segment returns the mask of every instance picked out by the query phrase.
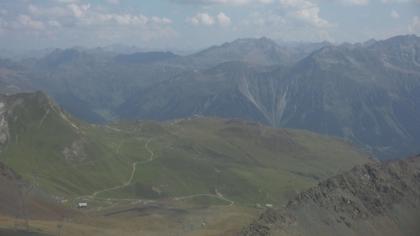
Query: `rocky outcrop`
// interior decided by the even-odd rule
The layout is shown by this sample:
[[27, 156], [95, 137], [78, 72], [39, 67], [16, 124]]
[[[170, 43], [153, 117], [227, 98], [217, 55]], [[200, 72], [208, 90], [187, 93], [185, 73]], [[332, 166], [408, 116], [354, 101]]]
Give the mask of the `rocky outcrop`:
[[0, 162], [0, 178], [3, 178], [11, 180], [16, 180], [20, 179], [20, 176], [19, 176], [11, 169], [7, 167], [4, 163]]
[[87, 153], [86, 153], [84, 145], [85, 145], [85, 140], [75, 140], [69, 147], [65, 147], [62, 153], [66, 161], [71, 162], [81, 162], [87, 159]]
[[0, 161], [0, 215], [25, 219], [60, 219], [73, 213], [72, 211], [64, 208], [55, 201], [51, 196], [35, 186], [30, 184], [24, 180], [24, 178], [19, 175], [12, 169]]
[[301, 193], [285, 207], [282, 209], [266, 211], [254, 222], [242, 231], [241, 235], [251, 236], [276, 235], [382, 235], [396, 236], [401, 235], [420, 235], [420, 156], [405, 160], [383, 163], [368, 164], [363, 166], [356, 167], [350, 171], [322, 182], [316, 187]]
[[6, 108], [5, 109], [6, 104], [0, 100], [0, 152], [2, 151], [2, 147], [7, 143], [9, 136], [9, 130], [7, 121], [5, 116], [6, 116], [5, 112]]

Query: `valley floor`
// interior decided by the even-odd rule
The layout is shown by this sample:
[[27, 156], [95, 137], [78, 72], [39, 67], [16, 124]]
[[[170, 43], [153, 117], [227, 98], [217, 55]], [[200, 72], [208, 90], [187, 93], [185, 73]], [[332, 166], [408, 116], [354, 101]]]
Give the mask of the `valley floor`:
[[[110, 208], [99, 210], [95, 210], [81, 211], [79, 215], [71, 218], [44, 221], [40, 220], [29, 220], [29, 229], [33, 234], [27, 235], [66, 235], [70, 236], [77, 235], [101, 236], [106, 235], [134, 235], [189, 235], [193, 236], [210, 235], [232, 235], [238, 233], [243, 226], [251, 222], [254, 217], [258, 214], [259, 210], [235, 206], [213, 206], [209, 207], [195, 206], [186, 207], [185, 205], [175, 204], [168, 202], [166, 203], [160, 203], [146, 204], [142, 203], [134, 204], [123, 204]], [[22, 225], [23, 221], [8, 217], [0, 217], [0, 232], [6, 229], [17, 234], [16, 225], [18, 225], [18, 229], [23, 230]]]

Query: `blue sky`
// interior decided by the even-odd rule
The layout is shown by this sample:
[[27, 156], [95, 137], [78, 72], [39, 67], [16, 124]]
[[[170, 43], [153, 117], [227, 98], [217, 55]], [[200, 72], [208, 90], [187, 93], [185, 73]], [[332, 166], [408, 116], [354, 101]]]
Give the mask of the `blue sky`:
[[364, 41], [372, 38], [381, 39], [401, 34], [420, 34], [420, 0], [146, 0], [0, 0], [0, 48], [21, 49], [82, 46], [89, 47], [104, 46], [114, 44], [134, 45], [141, 48], [158, 49], [197, 49], [241, 38], [266, 36], [275, 40], [292, 41], [310, 41], [353, 42]]

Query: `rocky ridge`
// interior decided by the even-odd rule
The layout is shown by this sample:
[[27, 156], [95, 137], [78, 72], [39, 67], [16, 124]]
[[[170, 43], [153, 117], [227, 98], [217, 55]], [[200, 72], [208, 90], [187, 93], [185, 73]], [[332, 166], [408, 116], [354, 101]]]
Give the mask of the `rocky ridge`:
[[6, 122], [5, 113], [5, 103], [0, 100], [0, 153], [2, 150], [2, 146], [4, 146], [5, 145], [7, 141], [9, 136], [9, 132], [8, 123]]
[[282, 209], [275, 210], [271, 209], [266, 211], [254, 222], [243, 230], [241, 235], [325, 235], [388, 235], [392, 236], [405, 235], [419, 235], [420, 231], [419, 221], [420, 217], [420, 154], [418, 156], [404, 160], [382, 163], [369, 164], [356, 167], [350, 171], [321, 182], [318, 186], [301, 193], [286, 206]]

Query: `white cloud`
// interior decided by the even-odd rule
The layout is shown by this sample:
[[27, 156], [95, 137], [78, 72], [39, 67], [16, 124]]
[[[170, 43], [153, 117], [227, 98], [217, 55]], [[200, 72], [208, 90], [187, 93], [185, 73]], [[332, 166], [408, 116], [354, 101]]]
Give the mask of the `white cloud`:
[[43, 30], [46, 28], [43, 22], [36, 20], [35, 20], [30, 16], [22, 14], [23, 15], [19, 15], [16, 22], [15, 23], [15, 27], [18, 28], [24, 28], [32, 30]]
[[79, 0], [55, 0], [56, 2], [68, 4], [69, 3], [78, 3], [81, 1]]
[[102, 6], [85, 4], [83, 1], [69, 0], [52, 0], [53, 4], [29, 4], [13, 14], [8, 14], [6, 18], [0, 15], [0, 30], [3, 35], [17, 35], [22, 38], [26, 34], [40, 38], [44, 37], [48, 38], [60, 38], [65, 39], [74, 35], [80, 35], [80, 40], [89, 40], [86, 38], [94, 38], [100, 33], [105, 41], [106, 33], [109, 33], [109, 38], [131, 39], [135, 38], [139, 41], [158, 40], [171, 37], [176, 37], [177, 33], [172, 28], [172, 20], [166, 17], [148, 16], [139, 13], [134, 14], [123, 12], [116, 12], [111, 8], [107, 8]]
[[133, 25], [144, 25], [148, 24], [163, 25], [169, 25], [173, 21], [165, 17], [159, 17], [155, 16], [149, 17], [141, 14], [115, 13], [106, 12], [103, 8], [94, 8], [89, 4], [76, 3], [80, 1], [72, 0], [55, 0], [61, 4], [55, 6], [47, 7], [41, 7], [30, 4], [28, 7], [28, 11], [31, 16], [46, 21], [47, 25], [55, 27], [61, 26], [63, 25], [62, 20], [66, 23], [72, 22], [71, 26], [80, 25], [97, 25], [115, 24], [124, 26]]
[[[185, 4], [206, 5], [235, 5], [237, 6], [253, 4], [269, 4], [279, 2], [293, 4], [291, 5], [297, 4], [305, 2], [301, 0], [170, 0], [173, 2], [181, 3]], [[321, 0], [319, 1], [334, 2], [340, 2], [346, 5], [368, 5], [370, 0]], [[404, 2], [417, 1], [415, 0], [381, 0], [384, 2], [389, 2], [393, 1], [398, 2]]]
[[154, 23], [166, 25], [168, 24], [172, 24], [172, 20], [168, 18], [164, 17], [162, 18], [154, 16], [154, 17], [151, 18], [151, 21]]
[[297, 10], [294, 14], [295, 17], [314, 26], [320, 28], [324, 28], [329, 27], [332, 25], [326, 20], [322, 19], [319, 15], [319, 11], [320, 11], [319, 7], [313, 7], [309, 8], [306, 8]]
[[90, 24], [96, 24], [115, 23], [121, 25], [144, 25], [148, 23], [149, 19], [149, 18], [143, 15], [120, 14], [106, 14], [98, 13], [94, 15], [85, 19], [84, 20], [85, 23]]
[[314, 7], [316, 6], [315, 4], [309, 1], [303, 0], [279, 0], [279, 2], [283, 7], [296, 8], [302, 9]]
[[120, 4], [120, 0], [105, 0], [110, 4], [112, 4], [116, 5]]
[[251, 16], [244, 22], [247, 26], [251, 25], [251, 27], [257, 26], [259, 28], [275, 26], [273, 27], [279, 27], [287, 23], [285, 18], [277, 14], [275, 14], [271, 12], [266, 12], [262, 13], [258, 12], [255, 12], [251, 14]]
[[71, 11], [69, 11], [69, 9], [65, 7], [60, 6], [46, 7], [41, 8], [36, 6], [32, 4], [29, 4], [28, 9], [29, 14], [33, 16], [40, 17], [62, 17], [72, 15]]
[[390, 14], [390, 16], [394, 19], [399, 19], [400, 17], [399, 13], [395, 10], [392, 10]]
[[416, 2], [420, 2], [417, 0], [380, 0], [384, 3], [403, 3]]
[[188, 22], [196, 26], [202, 25], [205, 26], [212, 26], [217, 24], [221, 26], [226, 27], [230, 25], [232, 21], [231, 18], [221, 11], [220, 13], [215, 16], [213, 16], [208, 13], [198, 13], [194, 16], [189, 18], [187, 18], [187, 22]]
[[69, 4], [67, 7], [71, 10], [74, 16], [78, 18], [81, 18], [85, 16], [90, 7], [90, 4], [81, 5], [72, 3], [74, 4]]
[[325, 28], [333, 26], [330, 22], [324, 19], [320, 15], [320, 10], [319, 6], [312, 2], [305, 0], [279, 0], [280, 5], [288, 11], [288, 15], [300, 21], [318, 28]]
[[188, 21], [194, 25], [204, 25], [209, 26], [214, 25], [215, 22], [214, 17], [213, 17], [207, 13], [197, 13], [196, 15], [188, 19]]
[[341, 2], [347, 5], [355, 5], [362, 6], [367, 5], [369, 4], [369, 0], [341, 0]]
[[413, 17], [412, 21], [408, 28], [409, 32], [415, 34], [420, 34], [420, 17], [418, 16], [414, 16], [416, 17]]
[[215, 4], [224, 5], [245, 5], [254, 3], [267, 4], [274, 2], [276, 0], [173, 0], [171, 1], [181, 3], [188, 4], [207, 5], [213, 5], [211, 4], [217, 5]]
[[138, 26], [155, 25], [159, 25], [163, 26], [172, 24], [172, 20], [168, 18], [162, 17], [155, 17], [157, 16], [150, 17], [140, 14], [135, 15], [131, 14], [124, 14], [108, 13], [94, 12], [79, 20], [81, 24], [90, 25], [94, 25], [98, 26], [102, 25], [107, 26], [114, 24], [121, 26]]
[[268, 8], [261, 10], [257, 10], [253, 12], [240, 23], [237, 23], [236, 27], [243, 35], [266, 36], [273, 38], [279, 38], [293, 41], [302, 39], [312, 41], [326, 40], [335, 41], [331, 36], [329, 31], [334, 29], [335, 24], [322, 17], [320, 8], [316, 2], [311, 0], [276, 0], [274, 4]]
[[220, 12], [216, 17], [218, 22], [219, 22], [220, 25], [225, 27], [230, 25], [231, 23], [231, 18], [227, 16], [227, 15], [222, 12]]
[[55, 20], [49, 20], [48, 23], [49, 26], [54, 27], [58, 27], [56, 28], [62, 27], [61, 23]]

